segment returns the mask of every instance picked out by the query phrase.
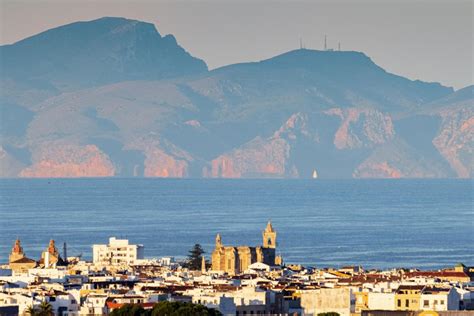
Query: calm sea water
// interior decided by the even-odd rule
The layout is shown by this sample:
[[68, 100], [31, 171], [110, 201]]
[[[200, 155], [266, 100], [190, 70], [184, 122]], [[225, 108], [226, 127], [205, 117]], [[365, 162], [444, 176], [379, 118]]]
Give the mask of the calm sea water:
[[62, 243], [67, 242], [69, 255], [83, 254], [85, 258], [91, 259], [91, 244], [106, 243], [110, 236], [124, 237], [135, 243], [144, 244], [146, 257], [184, 256], [194, 243], [201, 243], [209, 255], [212, 250], [216, 233], [221, 233], [224, 244], [241, 245], [261, 245], [261, 232], [270, 218], [278, 234], [278, 249], [286, 262], [308, 264], [319, 266], [339, 266], [358, 263], [366, 267], [409, 267], [434, 268], [448, 266], [461, 262], [474, 266], [474, 235], [473, 182], [468, 180], [211, 180], [125, 179], [67, 179], [15, 180], [0, 180], [0, 262], [6, 262], [14, 239], [20, 238], [27, 256], [37, 258], [50, 239], [55, 239], [62, 250]]

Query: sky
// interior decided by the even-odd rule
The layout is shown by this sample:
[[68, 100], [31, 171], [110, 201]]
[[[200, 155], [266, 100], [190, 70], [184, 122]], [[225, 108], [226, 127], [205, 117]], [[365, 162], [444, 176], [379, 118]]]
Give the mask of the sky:
[[78, 21], [90, 20], [106, 16], [120, 16], [154, 23], [161, 35], [173, 34], [181, 45], [193, 55], [204, 60], [211, 69], [234, 63], [262, 60], [299, 47], [301, 37], [307, 49], [322, 49], [325, 34], [328, 38], [328, 47], [336, 48], [340, 41], [342, 50], [362, 51], [387, 71], [413, 79], [440, 83], [457, 89], [473, 84], [474, 63], [473, 50], [473, 5], [471, 0], [323, 0], [304, 1], [290, 0], [283, 1], [263, 0], [154, 0], [0, 0], [0, 45], [9, 44], [54, 27]]

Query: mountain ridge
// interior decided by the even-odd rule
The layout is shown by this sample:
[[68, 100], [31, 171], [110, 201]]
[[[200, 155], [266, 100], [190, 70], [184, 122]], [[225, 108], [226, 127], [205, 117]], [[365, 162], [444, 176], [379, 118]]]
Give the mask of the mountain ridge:
[[[122, 18], [104, 18], [97, 20], [74, 23], [47, 31], [13, 44], [6, 50], [19, 51], [28, 48], [16, 56], [4, 58], [5, 46], [0, 47], [2, 65], [8, 70], [1, 77], [0, 109], [3, 123], [0, 132], [0, 177], [80, 177], [103, 176], [190, 177], [274, 177], [280, 178], [309, 177], [315, 168], [322, 178], [401, 177], [472, 177], [474, 128], [472, 86], [456, 91], [440, 84], [408, 79], [385, 71], [362, 52], [340, 51], [293, 50], [262, 61], [229, 65], [209, 71], [204, 62], [191, 56], [180, 46], [172, 34], [162, 37], [153, 24]], [[56, 51], [58, 64], [51, 63], [44, 52], [33, 58], [43, 66], [30, 70], [14, 70], [17, 60], [31, 55], [37, 47], [46, 51], [63, 46], [71, 56], [62, 56], [65, 50]], [[67, 72], [61, 67], [63, 58], [71, 61], [73, 72]], [[88, 48], [87, 57], [82, 49], [74, 49], [77, 42]], [[109, 63], [90, 61], [102, 58], [113, 61]], [[54, 46], [44, 39], [51, 37], [55, 42]], [[38, 42], [27, 46], [32, 37]]]

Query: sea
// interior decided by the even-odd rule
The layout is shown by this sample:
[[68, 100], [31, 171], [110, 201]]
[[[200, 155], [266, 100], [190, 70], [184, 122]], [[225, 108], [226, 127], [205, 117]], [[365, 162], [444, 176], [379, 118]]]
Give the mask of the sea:
[[221, 233], [223, 244], [259, 246], [262, 242], [262, 231], [270, 219], [277, 234], [277, 253], [283, 256], [284, 262], [319, 267], [338, 267], [350, 265], [384, 269], [399, 267], [430, 269], [449, 267], [461, 262], [467, 265], [474, 265], [474, 235], [473, 180], [291, 180], [267, 179], [263, 180], [108, 178], [96, 179], [0, 179], [0, 263], [6, 263], [15, 239], [19, 238], [27, 256], [37, 260], [52, 238], [61, 252], [66, 242], [68, 256], [81, 256], [85, 259], [92, 259], [92, 244], [107, 244], [109, 237], [126, 238], [132, 243], [143, 244], [146, 258], [174, 257], [182, 260], [195, 243], [202, 244], [208, 258], [213, 250], [216, 233]]

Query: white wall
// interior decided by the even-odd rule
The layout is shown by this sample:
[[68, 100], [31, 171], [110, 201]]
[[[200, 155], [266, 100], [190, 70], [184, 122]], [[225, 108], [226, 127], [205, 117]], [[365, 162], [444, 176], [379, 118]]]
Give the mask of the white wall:
[[394, 310], [395, 308], [395, 294], [393, 293], [382, 293], [370, 292], [368, 295], [368, 308], [371, 310]]

